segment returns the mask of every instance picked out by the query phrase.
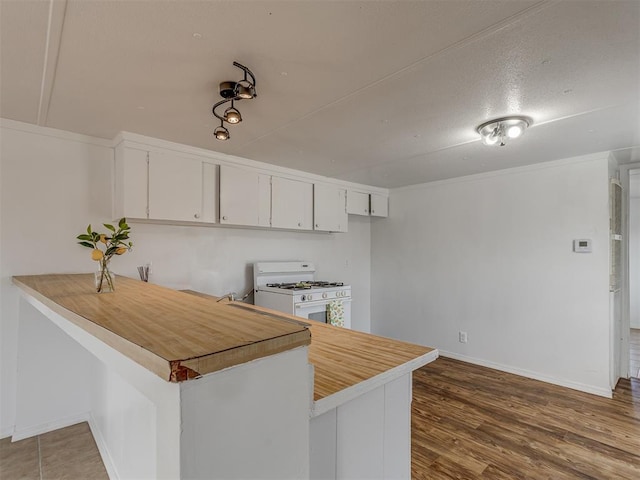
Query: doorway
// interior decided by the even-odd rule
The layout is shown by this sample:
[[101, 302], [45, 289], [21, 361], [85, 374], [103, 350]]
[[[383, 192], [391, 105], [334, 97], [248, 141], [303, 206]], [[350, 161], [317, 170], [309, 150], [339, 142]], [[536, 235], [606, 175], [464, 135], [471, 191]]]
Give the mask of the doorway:
[[629, 295], [629, 317], [630, 325], [629, 348], [629, 377], [640, 378], [640, 168], [629, 170], [629, 195], [628, 226], [628, 255]]

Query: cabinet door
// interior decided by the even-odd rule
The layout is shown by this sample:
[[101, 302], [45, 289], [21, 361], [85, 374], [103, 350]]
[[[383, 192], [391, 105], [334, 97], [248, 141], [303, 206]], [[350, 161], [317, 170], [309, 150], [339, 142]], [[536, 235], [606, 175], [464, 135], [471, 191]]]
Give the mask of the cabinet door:
[[203, 196], [202, 190], [203, 178], [203, 166], [201, 161], [181, 157], [170, 152], [164, 153], [149, 152], [149, 218], [161, 220], [194, 221], [201, 221]]
[[255, 226], [269, 226], [270, 206], [270, 193], [269, 176], [260, 174], [255, 171], [223, 165], [220, 168], [220, 224]]
[[336, 232], [347, 232], [346, 194], [346, 190], [333, 185], [314, 184], [314, 226], [315, 230]]
[[115, 218], [139, 218], [144, 219], [148, 218], [148, 152], [146, 151], [119, 146], [116, 148], [115, 179]]
[[369, 216], [369, 194], [365, 193], [358, 192], [352, 191], [347, 191], [347, 213], [351, 214]]
[[386, 217], [388, 216], [388, 197], [381, 195], [375, 194], [371, 194], [370, 197], [371, 205], [370, 210], [371, 216]]
[[208, 223], [217, 223], [219, 191], [219, 166], [211, 163], [203, 163], [203, 188], [202, 221]]
[[310, 230], [312, 229], [313, 206], [313, 184], [309, 183], [272, 176], [271, 183], [272, 190], [271, 195], [271, 226], [275, 228], [280, 228]]

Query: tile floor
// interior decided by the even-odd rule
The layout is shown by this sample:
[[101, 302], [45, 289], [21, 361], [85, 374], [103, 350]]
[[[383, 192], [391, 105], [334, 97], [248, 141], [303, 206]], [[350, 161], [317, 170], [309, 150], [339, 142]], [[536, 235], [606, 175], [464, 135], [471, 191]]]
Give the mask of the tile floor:
[[10, 438], [0, 439], [0, 478], [4, 480], [25, 479], [25, 480], [58, 479], [79, 480], [77, 479], [108, 480], [108, 476], [102, 461], [88, 424], [82, 423], [16, 442], [11, 442]]
[[633, 377], [640, 378], [640, 329], [631, 329], [630, 342], [630, 367], [629, 374]]

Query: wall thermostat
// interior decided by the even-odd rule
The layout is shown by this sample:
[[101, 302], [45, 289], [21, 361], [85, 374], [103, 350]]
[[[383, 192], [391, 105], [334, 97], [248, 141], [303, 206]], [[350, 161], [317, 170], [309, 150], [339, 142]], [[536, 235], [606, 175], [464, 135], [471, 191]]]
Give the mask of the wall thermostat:
[[591, 239], [575, 239], [573, 242], [573, 251], [577, 253], [591, 253], [592, 251], [592, 243]]

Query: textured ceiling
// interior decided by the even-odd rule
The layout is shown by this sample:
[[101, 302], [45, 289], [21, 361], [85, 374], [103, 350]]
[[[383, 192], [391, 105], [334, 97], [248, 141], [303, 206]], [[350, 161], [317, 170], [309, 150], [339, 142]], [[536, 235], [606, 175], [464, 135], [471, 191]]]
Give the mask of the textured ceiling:
[[[539, 2], [510, 0], [430, 1], [160, 1], [0, 0], [0, 113], [1, 117], [112, 139], [118, 131], [129, 131], [347, 180], [381, 186], [395, 187], [607, 150], [616, 150], [618, 159], [630, 161], [640, 145], [640, 0]], [[210, 115], [220, 81], [241, 79], [240, 71], [231, 65], [234, 60], [249, 66], [257, 76], [257, 99], [237, 103], [245, 121], [230, 128], [231, 140], [219, 143], [211, 134], [218, 122]], [[485, 120], [509, 114], [525, 114], [535, 122], [523, 137], [503, 147], [485, 147], [474, 130]]]

